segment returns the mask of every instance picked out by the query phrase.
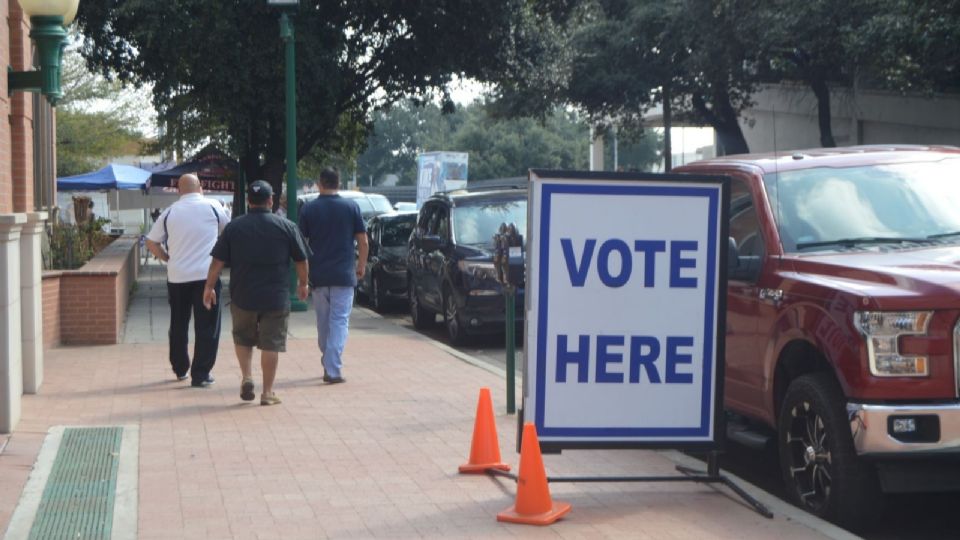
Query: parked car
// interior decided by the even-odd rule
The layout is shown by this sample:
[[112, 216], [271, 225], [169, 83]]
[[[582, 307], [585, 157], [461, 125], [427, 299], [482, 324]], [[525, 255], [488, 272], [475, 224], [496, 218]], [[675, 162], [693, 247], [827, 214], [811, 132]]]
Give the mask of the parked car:
[[[422, 329], [434, 323], [436, 314], [442, 314], [449, 341], [455, 344], [463, 341], [468, 334], [504, 331], [505, 319], [504, 297], [493, 264], [493, 238], [502, 223], [515, 223], [520, 231], [526, 231], [527, 207], [527, 190], [501, 190], [477, 193], [449, 192], [434, 195], [425, 202], [419, 212], [416, 226], [410, 237], [408, 256], [408, 298], [414, 327]], [[523, 288], [519, 287], [516, 296], [516, 310], [518, 322], [522, 321], [523, 307]], [[523, 270], [522, 255], [511, 260], [511, 271], [522, 276]]]
[[[349, 198], [356, 201], [361, 211], [364, 221], [368, 221], [371, 217], [395, 211], [386, 197], [380, 194], [348, 190], [339, 190], [338, 193], [342, 197]], [[306, 193], [298, 196], [298, 214], [306, 203], [315, 199], [319, 196], [319, 193]]]
[[407, 298], [407, 257], [408, 241], [417, 219], [417, 213], [411, 211], [405, 213], [383, 214], [372, 218], [366, 227], [369, 240], [368, 256], [364, 278], [358, 282], [358, 292], [367, 298], [372, 307], [377, 311], [381, 311], [392, 301]]
[[854, 527], [880, 509], [880, 492], [960, 491], [960, 147], [862, 147], [803, 150], [792, 154], [731, 156], [688, 164], [674, 172], [730, 176], [729, 251], [726, 330], [725, 407], [744, 420], [731, 437], [746, 442], [764, 440], [756, 435], [775, 437], [784, 481], [792, 500], [815, 515]]
[[417, 208], [416, 207], [416, 203], [412, 202], [398, 202], [394, 204], [394, 209], [399, 212], [403, 212], [410, 211], [416, 212]]

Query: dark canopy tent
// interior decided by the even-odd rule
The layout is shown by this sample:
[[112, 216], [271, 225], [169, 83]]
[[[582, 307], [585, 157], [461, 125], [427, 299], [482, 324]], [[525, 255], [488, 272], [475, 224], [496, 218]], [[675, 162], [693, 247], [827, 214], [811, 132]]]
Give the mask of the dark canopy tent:
[[223, 192], [234, 193], [239, 179], [241, 175], [239, 163], [211, 144], [204, 148], [188, 161], [167, 170], [154, 172], [151, 177], [151, 187], [175, 187], [178, 178], [184, 174], [193, 173], [197, 175], [204, 190], [208, 192]]

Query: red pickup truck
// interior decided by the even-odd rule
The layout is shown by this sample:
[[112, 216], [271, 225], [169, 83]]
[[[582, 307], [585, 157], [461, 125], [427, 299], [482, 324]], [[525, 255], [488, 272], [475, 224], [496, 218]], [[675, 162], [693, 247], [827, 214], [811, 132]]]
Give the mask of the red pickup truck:
[[864, 146], [761, 155], [744, 155], [701, 161], [678, 168], [674, 172], [725, 175], [731, 178], [726, 344], [725, 406], [731, 413], [775, 432], [783, 477], [793, 501], [816, 515], [854, 527], [878, 510], [882, 492], [960, 491], [960, 147]]

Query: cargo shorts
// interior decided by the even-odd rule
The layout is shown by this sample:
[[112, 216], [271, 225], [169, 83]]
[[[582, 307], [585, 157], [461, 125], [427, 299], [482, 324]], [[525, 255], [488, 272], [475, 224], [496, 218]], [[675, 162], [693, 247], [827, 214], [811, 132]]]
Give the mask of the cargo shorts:
[[240, 308], [231, 303], [232, 329], [233, 338], [236, 345], [247, 347], [256, 347], [264, 351], [285, 352], [289, 312], [288, 310], [265, 311], [248, 311]]

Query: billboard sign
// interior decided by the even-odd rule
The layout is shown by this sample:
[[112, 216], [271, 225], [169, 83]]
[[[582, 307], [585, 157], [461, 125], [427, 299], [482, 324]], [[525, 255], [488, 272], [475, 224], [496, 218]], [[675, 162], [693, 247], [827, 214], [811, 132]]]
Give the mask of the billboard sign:
[[416, 202], [418, 210], [422, 205], [433, 193], [466, 188], [468, 176], [468, 154], [461, 152], [431, 152], [418, 155], [417, 195]]
[[530, 174], [530, 195], [527, 239], [528, 251], [523, 420], [535, 422], [539, 439], [544, 449], [640, 447], [715, 449], [721, 441], [724, 319], [725, 312], [728, 179], [720, 177], [532, 170]]

